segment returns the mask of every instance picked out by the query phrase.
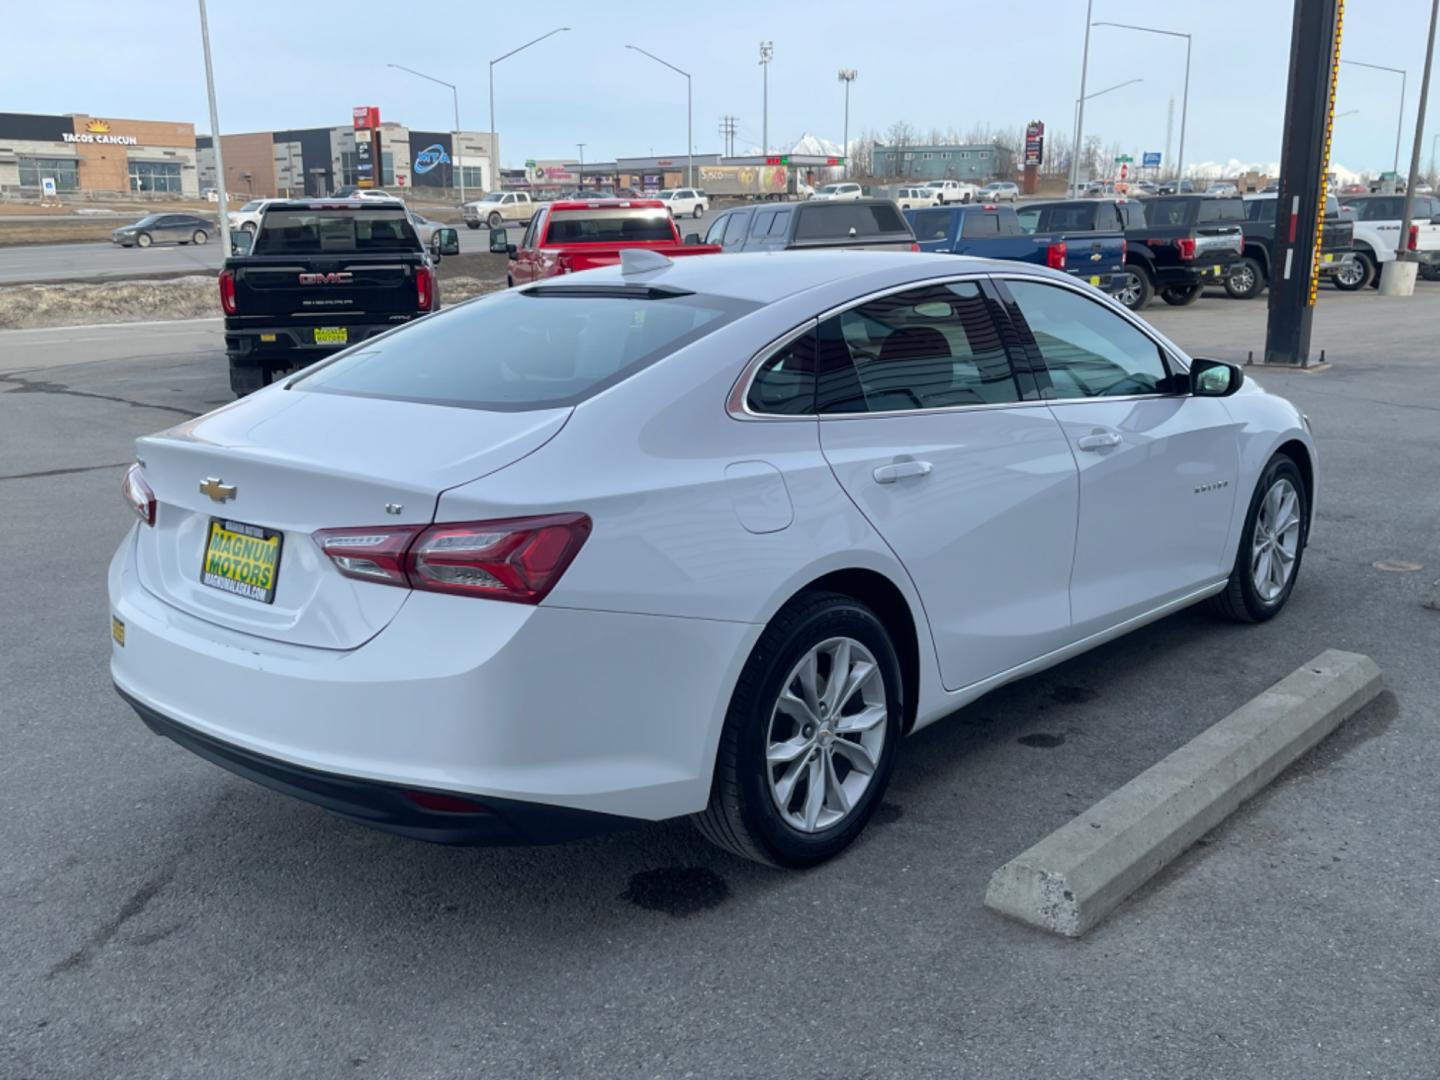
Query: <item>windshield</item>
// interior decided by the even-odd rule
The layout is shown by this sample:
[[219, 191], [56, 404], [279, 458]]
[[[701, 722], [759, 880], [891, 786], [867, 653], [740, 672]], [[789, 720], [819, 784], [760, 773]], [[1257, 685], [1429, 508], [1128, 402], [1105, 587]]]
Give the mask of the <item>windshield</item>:
[[833, 194], [837, 193], [842, 189], [842, 185], [836, 184], [824, 185], [820, 190], [820, 193], [825, 194]]
[[253, 248], [254, 254], [312, 254], [379, 250], [418, 249], [420, 243], [403, 207], [378, 202], [364, 208], [337, 212], [300, 208], [292, 209], [278, 208], [267, 212]]
[[497, 202], [503, 197], [503, 193], [499, 192], [485, 194], [478, 202], [490, 203]]
[[256, 199], [246, 203], [240, 208], [240, 212], [250, 212], [261, 208], [264, 204], [264, 200]]
[[295, 385], [302, 390], [503, 411], [570, 407], [703, 337], [758, 306], [729, 298], [689, 295], [652, 298], [642, 290], [633, 294], [597, 295], [592, 291], [555, 285], [501, 293], [427, 317], [341, 355], [331, 363], [312, 370]]
[[675, 194], [675, 190], [667, 189], [659, 192], [657, 196], [658, 198], [667, 200], [673, 198]]

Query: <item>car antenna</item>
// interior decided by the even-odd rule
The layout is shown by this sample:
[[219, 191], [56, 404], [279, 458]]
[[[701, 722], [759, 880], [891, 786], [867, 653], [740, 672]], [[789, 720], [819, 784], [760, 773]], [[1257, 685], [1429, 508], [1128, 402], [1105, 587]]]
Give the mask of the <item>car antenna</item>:
[[637, 274], [662, 270], [674, 265], [671, 259], [658, 252], [646, 249], [625, 248], [620, 251], [620, 266], [622, 275]]

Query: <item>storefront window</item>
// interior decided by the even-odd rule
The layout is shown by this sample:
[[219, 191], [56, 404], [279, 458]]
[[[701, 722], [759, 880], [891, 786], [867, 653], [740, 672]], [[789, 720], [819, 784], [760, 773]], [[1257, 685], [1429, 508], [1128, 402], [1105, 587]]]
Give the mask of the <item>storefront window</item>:
[[[341, 161], [341, 184], [345, 186], [357, 186], [359, 182], [359, 175], [356, 169], [357, 154], [352, 151], [342, 151], [340, 155]], [[388, 151], [382, 151], [381, 158], [381, 176], [379, 187], [394, 185], [394, 162], [393, 153]]]
[[75, 191], [79, 189], [78, 168], [78, 160], [74, 158], [38, 158], [21, 156], [18, 161], [20, 187], [37, 189], [41, 188], [42, 178], [54, 178], [57, 191]]
[[175, 162], [151, 162], [130, 160], [129, 165], [129, 178], [130, 190], [135, 192], [180, 194], [182, 192], [181, 165]]
[[464, 184], [467, 189], [478, 190], [484, 187], [484, 171], [481, 167], [462, 166], [461, 172]]

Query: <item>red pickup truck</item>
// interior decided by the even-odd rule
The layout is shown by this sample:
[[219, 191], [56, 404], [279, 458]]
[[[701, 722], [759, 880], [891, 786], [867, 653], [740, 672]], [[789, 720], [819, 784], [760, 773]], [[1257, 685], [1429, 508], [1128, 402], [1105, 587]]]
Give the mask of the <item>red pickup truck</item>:
[[563, 274], [617, 264], [623, 249], [651, 250], [669, 257], [716, 254], [722, 250], [719, 245], [684, 244], [667, 205], [656, 199], [599, 199], [555, 202], [538, 209], [519, 244], [510, 244], [504, 227], [491, 230], [490, 252], [508, 254], [510, 260], [509, 283], [512, 287]]

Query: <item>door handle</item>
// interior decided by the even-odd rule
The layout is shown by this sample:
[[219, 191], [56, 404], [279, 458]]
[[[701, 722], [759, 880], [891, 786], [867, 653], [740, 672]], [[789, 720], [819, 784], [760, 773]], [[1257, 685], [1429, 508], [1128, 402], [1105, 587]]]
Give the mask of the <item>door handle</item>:
[[1077, 448], [1083, 451], [1096, 451], [1113, 447], [1119, 445], [1122, 441], [1122, 436], [1115, 432], [1096, 432], [1091, 434], [1079, 437], [1076, 441]]
[[903, 478], [924, 476], [929, 474], [933, 467], [929, 461], [908, 460], [875, 467], [872, 475], [877, 483], [886, 484], [893, 483]]

